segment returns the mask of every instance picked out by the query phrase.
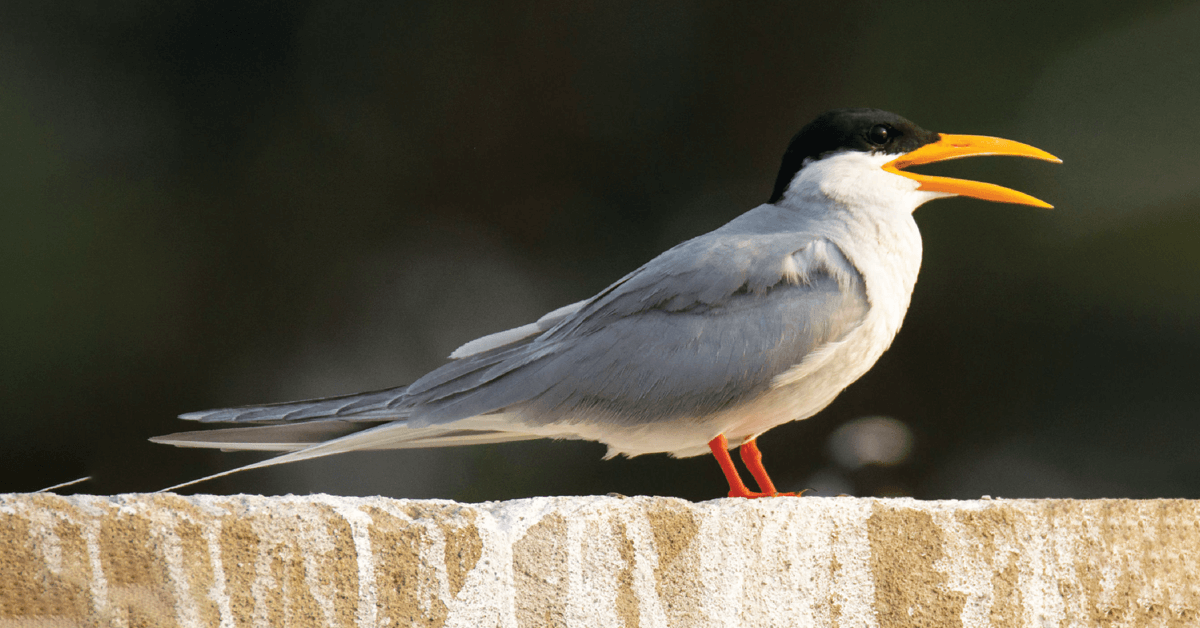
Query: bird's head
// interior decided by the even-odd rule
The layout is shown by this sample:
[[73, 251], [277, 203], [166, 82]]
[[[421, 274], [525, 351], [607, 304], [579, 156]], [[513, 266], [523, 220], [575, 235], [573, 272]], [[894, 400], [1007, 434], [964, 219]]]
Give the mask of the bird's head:
[[959, 195], [994, 201], [1050, 208], [1049, 204], [1026, 194], [994, 184], [906, 172], [906, 167], [977, 155], [1007, 155], [1027, 157], [1060, 163], [1059, 159], [1044, 151], [1015, 141], [983, 136], [940, 134], [926, 130], [898, 115], [877, 109], [839, 109], [822, 114], [796, 134], [787, 148], [770, 202], [803, 201], [814, 194], [848, 204], [904, 208], [909, 212], [928, 200]]

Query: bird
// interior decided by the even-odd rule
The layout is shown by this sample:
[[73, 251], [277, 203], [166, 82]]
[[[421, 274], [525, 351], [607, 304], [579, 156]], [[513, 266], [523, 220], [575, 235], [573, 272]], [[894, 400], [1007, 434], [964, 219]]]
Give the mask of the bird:
[[[680, 458], [712, 453], [726, 478], [729, 497], [752, 498], [782, 496], [765, 470], [756, 439], [774, 426], [816, 415], [876, 363], [899, 333], [922, 265], [922, 240], [912, 212], [927, 201], [956, 196], [1046, 208], [1052, 206], [1030, 195], [994, 184], [908, 172], [909, 167], [972, 156], [1009, 155], [1062, 163], [1057, 157], [1029, 145], [1001, 138], [933, 133], [896, 114], [877, 109], [851, 108], [826, 111], [799, 130], [788, 144], [769, 199], [713, 231], [675, 245], [592, 297], [550, 312], [530, 324], [469, 341], [450, 354], [449, 362], [405, 386], [359, 394], [186, 413], [179, 418], [204, 423], [229, 423], [235, 427], [177, 433], [149, 439], [174, 446], [283, 452], [275, 457], [165, 489], [174, 490], [234, 472], [357, 450], [421, 448], [496, 443], [539, 438], [595, 440], [608, 446], [606, 458], [661, 453]], [[741, 477], [729, 452], [735, 447], [759, 490], [751, 490]]]

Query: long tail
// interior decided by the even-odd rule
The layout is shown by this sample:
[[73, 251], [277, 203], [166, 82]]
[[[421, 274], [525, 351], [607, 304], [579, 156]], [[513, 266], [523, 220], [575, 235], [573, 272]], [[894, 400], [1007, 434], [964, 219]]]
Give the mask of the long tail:
[[513, 430], [502, 414], [479, 416], [432, 427], [408, 428], [406, 411], [389, 408], [388, 404], [402, 395], [406, 387], [371, 392], [310, 400], [204, 411], [184, 414], [180, 418], [208, 423], [220, 422], [256, 425], [178, 433], [150, 438], [155, 443], [193, 448], [214, 448], [226, 451], [265, 451], [288, 452], [273, 458], [176, 485], [162, 490], [170, 491], [241, 471], [360, 450], [426, 448], [484, 444], [534, 439], [537, 435]]
[[380, 424], [334, 420], [288, 425], [236, 428], [180, 433], [151, 438], [152, 442], [183, 447], [203, 447], [230, 450], [281, 451], [289, 452], [269, 459], [172, 486], [158, 492], [171, 491], [241, 471], [305, 460], [351, 451], [445, 447], [497, 443], [534, 439], [540, 435], [512, 431], [481, 428], [494, 421], [473, 421], [469, 419], [450, 426], [408, 428], [405, 421], [396, 421]]

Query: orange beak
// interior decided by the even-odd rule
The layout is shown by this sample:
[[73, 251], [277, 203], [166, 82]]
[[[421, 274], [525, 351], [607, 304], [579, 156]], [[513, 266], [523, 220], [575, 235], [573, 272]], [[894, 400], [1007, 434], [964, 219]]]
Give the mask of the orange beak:
[[1006, 155], [1027, 157], [1061, 164], [1060, 159], [1044, 151], [1022, 143], [998, 138], [982, 136], [940, 134], [940, 141], [922, 146], [882, 166], [886, 171], [915, 180], [920, 183], [919, 190], [941, 192], [992, 201], [1021, 204], [1052, 209], [1048, 203], [1021, 192], [993, 184], [952, 178], [911, 173], [900, 170], [907, 167], [972, 156], [987, 155]]

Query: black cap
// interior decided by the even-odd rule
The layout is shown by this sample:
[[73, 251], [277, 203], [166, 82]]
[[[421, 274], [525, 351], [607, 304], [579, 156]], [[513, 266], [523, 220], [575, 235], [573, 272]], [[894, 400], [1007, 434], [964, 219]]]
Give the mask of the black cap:
[[774, 203], [780, 200], [795, 176], [805, 164], [806, 160], [818, 160], [830, 154], [845, 151], [856, 151], [881, 154], [903, 154], [939, 140], [939, 134], [924, 129], [896, 114], [881, 110], [866, 108], [848, 108], [828, 111], [822, 114], [801, 129], [792, 139], [785, 153], [769, 203]]

